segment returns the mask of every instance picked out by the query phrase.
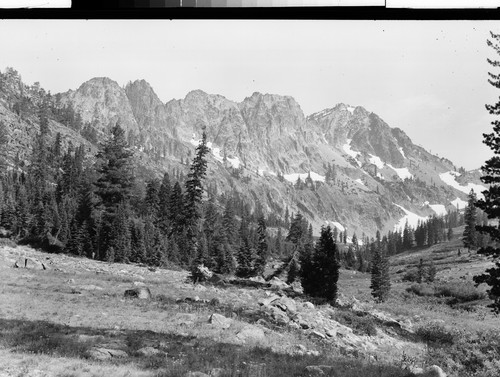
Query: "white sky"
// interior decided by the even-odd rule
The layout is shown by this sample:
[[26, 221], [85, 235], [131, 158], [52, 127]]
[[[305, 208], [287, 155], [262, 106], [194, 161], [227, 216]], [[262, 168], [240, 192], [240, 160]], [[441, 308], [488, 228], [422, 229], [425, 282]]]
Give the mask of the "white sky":
[[482, 144], [482, 133], [491, 131], [490, 118], [483, 105], [498, 100], [500, 92], [487, 84], [487, 57], [495, 58], [493, 51], [485, 45], [490, 30], [500, 33], [498, 23], [486, 21], [303, 21], [137, 20], [0, 20], [0, 71], [9, 66], [17, 70], [29, 85], [38, 80], [42, 87], [54, 93], [78, 88], [83, 82], [97, 76], [107, 76], [124, 86], [129, 80], [144, 79], [149, 82], [162, 101], [184, 97], [190, 90], [199, 89], [239, 102], [256, 91], [294, 96], [307, 115], [342, 102], [352, 105], [360, 105], [382, 117], [390, 126], [402, 128], [415, 143], [468, 169], [478, 168], [491, 155], [488, 148]]

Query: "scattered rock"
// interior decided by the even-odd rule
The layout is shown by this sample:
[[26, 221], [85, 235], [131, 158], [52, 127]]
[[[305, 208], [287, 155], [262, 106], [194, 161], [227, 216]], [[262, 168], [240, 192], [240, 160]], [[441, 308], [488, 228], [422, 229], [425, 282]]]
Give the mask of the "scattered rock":
[[127, 297], [143, 299], [149, 299], [152, 297], [150, 289], [147, 287], [137, 287], [135, 288], [126, 290], [124, 293], [124, 296]]
[[144, 347], [138, 350], [136, 352], [142, 356], [147, 357], [153, 356], [158, 354], [162, 354], [163, 352], [153, 347]]
[[314, 330], [309, 334], [316, 338], [323, 339], [324, 339], [327, 337], [322, 333]]
[[308, 366], [305, 368], [307, 373], [307, 376], [312, 376], [310, 377], [317, 376], [323, 376], [328, 374], [333, 370], [333, 366], [321, 365], [315, 365], [313, 366]]
[[39, 270], [47, 270], [47, 266], [43, 263], [33, 258], [27, 257], [23, 257], [25, 258], [20, 258], [16, 260], [13, 267], [16, 268], [23, 268]]
[[327, 335], [325, 336], [332, 337], [336, 337], [337, 333], [337, 331], [333, 329], [326, 329], [325, 334]]
[[97, 360], [107, 360], [113, 358], [121, 358], [128, 357], [128, 355], [125, 351], [113, 349], [104, 348], [100, 348], [94, 347], [95, 348], [91, 348], [88, 352], [89, 357], [90, 357]]
[[209, 376], [214, 377], [223, 377], [225, 373], [225, 370], [221, 368], [214, 368], [209, 372]]
[[315, 308], [314, 304], [313, 304], [310, 302], [306, 302], [302, 305], [305, 305], [303, 306], [309, 309], [313, 309]]
[[210, 316], [209, 321], [209, 323], [217, 327], [222, 329], [226, 329], [230, 327], [232, 323], [232, 319], [226, 317], [216, 313], [214, 313]]
[[276, 288], [283, 289], [291, 287], [286, 283], [284, 282], [280, 279], [276, 277], [275, 277], [269, 281], [269, 284], [274, 287]]
[[433, 365], [428, 368], [426, 368], [422, 376], [425, 377], [447, 377], [446, 373], [438, 366], [437, 365]]
[[295, 313], [297, 310], [296, 302], [292, 299], [285, 296], [281, 297], [277, 300], [272, 302], [272, 305], [277, 307], [286, 312]]
[[320, 355], [320, 352], [316, 350], [309, 350], [305, 353], [307, 354], [305, 355], [312, 356], [316, 357]]
[[[281, 298], [280, 297], [280, 296], [275, 295], [271, 295], [271, 296], [264, 298], [260, 299], [258, 302], [259, 305], [264, 306], [268, 306], [275, 301]], [[266, 293], [268, 293], [267, 291]]]
[[193, 372], [186, 372], [188, 373], [184, 374], [184, 377], [210, 377], [210, 376], [204, 373], [197, 371]]
[[243, 329], [236, 334], [236, 339], [244, 343], [248, 341], [255, 342], [259, 342], [265, 340], [265, 335], [263, 330], [258, 327], [251, 325], [246, 325]]
[[218, 298], [212, 298], [209, 302], [209, 304], [213, 306], [217, 306], [220, 305], [221, 302], [220, 301]]

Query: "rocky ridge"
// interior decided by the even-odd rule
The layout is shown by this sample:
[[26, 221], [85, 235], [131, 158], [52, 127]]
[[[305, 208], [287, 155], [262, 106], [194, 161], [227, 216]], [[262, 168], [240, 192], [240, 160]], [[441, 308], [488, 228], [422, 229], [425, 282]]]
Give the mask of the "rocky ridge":
[[[386, 232], [405, 219], [421, 218], [461, 206], [465, 203], [470, 182], [480, 186], [478, 170], [460, 175], [451, 161], [435, 156], [413, 143], [401, 129], [389, 127], [380, 117], [360, 106], [355, 107], [343, 104], [306, 116], [292, 97], [272, 94], [254, 93], [239, 103], [198, 90], [188, 93], [184, 99], [169, 101], [164, 105], [149, 84], [144, 79], [128, 83], [124, 89], [109, 78], [94, 78], [81, 85], [78, 89], [59, 94], [62, 104], [70, 104], [102, 139], [112, 125], [118, 122], [127, 130], [128, 139], [136, 152], [137, 171], [143, 176], [160, 175], [166, 170], [176, 169], [187, 170], [186, 164], [194, 154], [202, 129], [206, 128], [210, 149], [208, 182], [220, 192], [237, 191], [253, 207], [257, 199], [266, 211], [283, 217], [287, 206], [290, 213], [301, 212], [313, 225], [315, 233], [327, 222], [334, 224], [341, 230], [348, 229], [348, 233], [374, 235], [377, 230]], [[19, 76], [9, 71], [0, 85], [0, 119], [9, 126], [11, 140], [10, 154], [13, 159], [17, 150], [26, 157], [30, 142], [39, 127], [36, 116], [22, 117], [13, 110], [14, 104], [24, 96], [36, 103], [38, 91], [23, 84]], [[52, 136], [61, 131], [65, 143], [84, 143], [91, 152], [97, 147], [81, 137], [77, 132], [53, 120], [49, 120]], [[311, 179], [303, 189], [296, 189], [294, 185], [298, 178], [304, 182], [309, 175]], [[335, 170], [333, 179], [325, 184], [329, 163]], [[453, 183], [443, 175], [453, 171]]]

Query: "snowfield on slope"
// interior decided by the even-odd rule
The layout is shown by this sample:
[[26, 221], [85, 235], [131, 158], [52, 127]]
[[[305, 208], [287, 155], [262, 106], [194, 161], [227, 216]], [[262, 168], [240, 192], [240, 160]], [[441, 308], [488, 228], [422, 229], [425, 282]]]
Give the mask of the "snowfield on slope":
[[413, 178], [413, 175], [409, 172], [408, 168], [396, 168], [389, 164], [386, 165], [388, 166], [395, 171], [400, 178], [401, 179], [403, 180], [407, 178], [409, 179]]
[[369, 162], [377, 166], [378, 169], [380, 169], [384, 168], [385, 164], [384, 163], [380, 158], [380, 157], [370, 154]]
[[[206, 144], [207, 146], [210, 150], [215, 159], [220, 162], [223, 163], [224, 159], [221, 153], [221, 148], [220, 148], [216, 146], [211, 142], [207, 142]], [[227, 161], [235, 168], [237, 169], [239, 168], [241, 163], [238, 157], [226, 157]], [[196, 135], [194, 133], [192, 139], [191, 137], [190, 143], [196, 147], [201, 143], [201, 139], [197, 140], [195, 139]]]
[[465, 209], [468, 204], [468, 202], [461, 199], [457, 197], [455, 200], [451, 201], [451, 205], [452, 203], [458, 210], [462, 210]]
[[476, 194], [478, 199], [483, 199], [484, 197], [482, 191], [486, 190], [486, 187], [476, 184], [470, 182], [465, 186], [460, 185], [455, 179], [462, 174], [452, 171], [439, 174], [440, 179], [445, 183], [458, 190], [467, 194], [468, 194], [472, 188]]
[[[287, 174], [283, 175], [284, 179], [292, 183], [296, 183], [299, 177], [303, 182], [308, 177], [308, 173], [290, 173], [292, 174]], [[325, 182], [325, 176], [323, 176], [319, 174], [312, 171], [311, 170], [310, 175], [310, 176], [313, 181]]]
[[429, 204], [429, 207], [439, 216], [446, 215], [447, 213], [447, 211], [445, 205], [439, 204]]
[[395, 203], [392, 203], [395, 205], [400, 208], [404, 211], [406, 215], [401, 218], [398, 222], [398, 223], [394, 225], [394, 231], [398, 230], [402, 231], [404, 228], [407, 221], [410, 227], [415, 228], [416, 228], [420, 220], [422, 222], [427, 220], [427, 217], [423, 217], [416, 214]]
[[360, 167], [362, 165], [360, 161], [357, 160], [357, 156], [361, 154], [360, 152], [357, 152], [351, 149], [350, 142], [351, 144], [352, 139], [347, 139], [347, 143], [343, 145], [343, 149], [345, 152], [347, 154], [353, 158], [357, 163]]

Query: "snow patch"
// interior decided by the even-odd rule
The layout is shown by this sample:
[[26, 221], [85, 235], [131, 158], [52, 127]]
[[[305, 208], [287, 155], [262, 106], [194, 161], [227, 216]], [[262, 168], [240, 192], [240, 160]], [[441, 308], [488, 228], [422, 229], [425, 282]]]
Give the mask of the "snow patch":
[[469, 194], [470, 190], [473, 189], [478, 199], [483, 199], [484, 195], [481, 192], [487, 189], [484, 186], [472, 183], [469, 183], [465, 186], [460, 185], [455, 178], [461, 175], [460, 173], [453, 171], [449, 171], [438, 175], [443, 182], [464, 193]]
[[235, 168], [237, 169], [239, 168], [241, 163], [238, 157], [230, 158], [232, 157], [227, 157], [227, 161]]
[[378, 169], [380, 169], [384, 168], [385, 164], [384, 163], [378, 156], [372, 155], [370, 154], [369, 162], [377, 166]]
[[407, 178], [409, 179], [413, 178], [413, 175], [409, 172], [408, 168], [396, 168], [389, 164], [386, 165], [388, 166], [395, 171], [400, 178], [401, 179], [403, 180]]
[[355, 107], [349, 106], [347, 106], [347, 110], [352, 114], [354, 113]]
[[451, 201], [451, 204], [455, 206], [457, 209], [458, 210], [462, 210], [466, 208], [468, 204], [468, 202], [461, 199], [457, 197], [455, 200]]
[[447, 214], [447, 211], [445, 205], [439, 204], [429, 204], [429, 207], [439, 216], [443, 216]]
[[406, 156], [405, 155], [402, 147], [399, 147], [398, 149], [403, 157], [404, 158], [406, 159]]
[[345, 230], [345, 227], [340, 224], [339, 222], [333, 221], [324, 221], [328, 224], [331, 224], [336, 228], [342, 232], [346, 231]]
[[343, 149], [345, 152], [347, 154], [353, 158], [354, 158], [358, 165], [361, 166], [361, 163], [357, 160], [357, 156], [361, 154], [360, 152], [353, 151], [351, 148], [350, 144], [352, 140], [353, 139], [347, 139], [347, 143], [343, 145]]
[[[283, 176], [285, 180], [290, 181], [288, 182], [294, 183], [298, 180], [299, 176], [302, 181], [304, 181], [308, 177], [308, 173], [293, 173], [289, 174], [286, 174]], [[325, 176], [316, 173], [311, 171], [310, 176], [313, 181], [325, 182]]]
[[410, 227], [415, 228], [418, 226], [418, 222], [421, 221], [425, 221], [428, 219], [425, 217], [423, 217], [416, 214], [412, 212], [397, 204], [393, 203], [395, 205], [400, 208], [404, 211], [406, 215], [402, 217], [394, 227], [394, 231], [398, 230], [402, 231], [404, 228], [407, 221]]
[[365, 185], [360, 178], [359, 178], [354, 181], [361, 185], [365, 187], [367, 187]]

